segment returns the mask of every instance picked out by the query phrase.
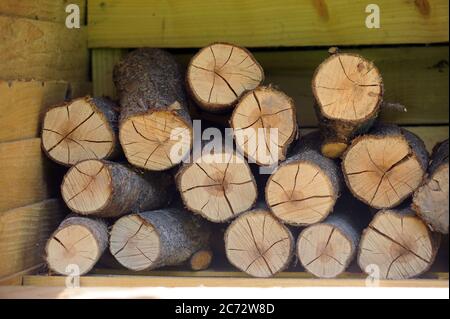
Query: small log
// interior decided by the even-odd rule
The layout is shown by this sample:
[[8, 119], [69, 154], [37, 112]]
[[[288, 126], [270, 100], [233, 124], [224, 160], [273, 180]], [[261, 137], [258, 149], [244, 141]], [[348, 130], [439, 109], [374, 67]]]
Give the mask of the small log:
[[79, 163], [72, 167], [65, 175], [61, 187], [62, 197], [69, 208], [74, 212], [84, 215], [103, 217], [118, 217], [131, 212], [135, 213], [163, 207], [169, 204], [173, 193], [172, 184], [173, 186], [172, 178], [169, 174], [161, 173], [142, 173], [131, 169], [124, 165], [102, 160], [87, 160]]
[[92, 98], [89, 96], [73, 100], [62, 105], [53, 107], [46, 112], [43, 123], [42, 134], [42, 148], [49, 158], [58, 163], [66, 166], [70, 166], [87, 159], [110, 159], [119, 153], [119, 144], [117, 140], [117, 123], [118, 119], [117, 106], [109, 100], [104, 98]]
[[263, 82], [264, 78], [263, 70], [250, 52], [244, 48], [239, 47], [235, 45], [223, 43], [215, 43], [200, 50], [191, 60], [188, 67], [186, 80], [190, 93], [200, 108], [210, 112], [221, 112], [229, 110], [233, 108], [237, 101], [245, 91], [251, 90], [257, 87]]
[[437, 252], [439, 244], [439, 238], [432, 233], [424, 222], [413, 213], [409, 208], [400, 210], [385, 210], [377, 213], [370, 225], [363, 233], [360, 244], [358, 256], [358, 262], [362, 270], [372, 275], [379, 276], [379, 279], [407, 279], [419, 276], [428, 270], [434, 262]]
[[195, 271], [199, 271], [208, 269], [212, 261], [213, 256], [213, 252], [209, 249], [202, 249], [192, 255], [189, 262], [190, 269]]
[[332, 210], [341, 192], [342, 179], [342, 175], [338, 166], [335, 162], [321, 155], [317, 150], [318, 132], [312, 132], [299, 140], [298, 144], [288, 159], [280, 165], [268, 179], [265, 190], [266, 201], [268, 206], [275, 216], [287, 224], [298, 226], [310, 225], [324, 220]]
[[372, 215], [370, 208], [354, 198], [347, 192], [339, 199], [333, 212], [325, 221], [310, 226], [304, 229], [300, 234], [297, 241], [297, 255], [303, 267], [315, 276], [321, 278], [335, 278], [346, 270], [352, 261], [355, 259], [362, 231], [368, 224]]
[[293, 100], [282, 92], [270, 87], [260, 87], [245, 94], [236, 106], [230, 120], [230, 124], [234, 131], [237, 148], [247, 157], [249, 162], [261, 165], [272, 165], [284, 160], [289, 147], [293, 141], [297, 139], [298, 135], [298, 128], [296, 117], [296, 109]]
[[413, 197], [413, 208], [420, 217], [431, 226], [434, 230], [444, 234], [448, 234], [449, 222], [449, 148], [449, 139], [435, 146], [433, 151], [426, 181], [419, 189], [417, 189]]
[[128, 215], [121, 218], [114, 224], [111, 231], [110, 244], [110, 251], [120, 264], [129, 269], [134, 271], [154, 269], [165, 266], [179, 265], [190, 260], [190, 258], [201, 250], [205, 250], [209, 248], [210, 234], [210, 230], [205, 222], [199, 218], [185, 211], [172, 208], [167, 209]]
[[287, 268], [293, 256], [294, 242], [292, 235], [288, 228], [281, 223], [266, 209], [255, 209], [238, 217], [227, 229], [225, 235], [225, 247], [227, 257], [230, 263], [242, 271], [254, 277], [271, 277]]
[[377, 209], [390, 208], [397, 206], [413, 193], [421, 184], [427, 168], [428, 155], [423, 141], [411, 132], [393, 125], [384, 125], [376, 128], [369, 134], [358, 137], [352, 143], [343, 156], [342, 167], [346, 183], [353, 194], [360, 200]]
[[129, 162], [135, 166], [149, 170], [159, 171], [168, 169], [177, 165], [189, 154], [192, 144], [193, 131], [191, 119], [187, 110], [188, 105], [185, 94], [183, 77], [178, 65], [173, 56], [167, 52], [157, 49], [144, 48], [131, 52], [114, 68], [114, 80], [120, 100], [121, 110], [119, 137], [125, 154]]
[[47, 242], [46, 247], [46, 259], [49, 269], [61, 275], [74, 275], [74, 266], [78, 267], [79, 275], [83, 275], [89, 272], [96, 264], [104, 252], [108, 245], [108, 231], [106, 223], [100, 219], [91, 219], [84, 217], [74, 217], [72, 216], [65, 219], [60, 225]]
[[191, 211], [198, 214], [212, 222], [225, 222], [252, 208], [256, 201], [258, 194], [255, 180], [249, 166], [241, 156], [230, 150], [225, 149], [221, 152], [212, 154], [208, 153], [202, 155], [191, 163], [185, 165], [181, 168], [176, 177], [177, 185], [181, 195], [184, 205]]
[[369, 61], [358, 55], [333, 51], [330, 57], [317, 67], [312, 82], [312, 89], [316, 101], [315, 106], [316, 112], [319, 119], [319, 125], [325, 138], [322, 147], [322, 154], [327, 157], [337, 158], [342, 155], [354, 136], [367, 132], [377, 118], [383, 98], [383, 83], [379, 70]]

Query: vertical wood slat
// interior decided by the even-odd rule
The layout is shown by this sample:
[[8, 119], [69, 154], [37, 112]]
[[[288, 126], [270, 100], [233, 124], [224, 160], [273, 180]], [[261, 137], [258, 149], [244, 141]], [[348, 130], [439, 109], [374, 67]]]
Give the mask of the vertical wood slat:
[[116, 93], [113, 82], [112, 78], [114, 65], [126, 54], [127, 50], [125, 49], [93, 49], [92, 52], [92, 66], [93, 88], [93, 92], [95, 96], [107, 96], [113, 99], [117, 98], [116, 97]]

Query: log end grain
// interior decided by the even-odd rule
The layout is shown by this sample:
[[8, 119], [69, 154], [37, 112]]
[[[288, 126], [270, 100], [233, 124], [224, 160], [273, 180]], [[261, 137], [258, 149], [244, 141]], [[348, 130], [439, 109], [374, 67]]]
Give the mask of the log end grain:
[[186, 77], [189, 90], [194, 99], [202, 109], [212, 112], [220, 112], [232, 109], [236, 102], [245, 91], [251, 90], [259, 86], [262, 82], [264, 78], [263, 70], [250, 52], [243, 48], [231, 44], [221, 43], [215, 43], [200, 50], [192, 59], [189, 64]]
[[293, 256], [294, 242], [292, 235], [289, 230], [266, 210], [257, 209], [242, 215], [232, 222], [225, 234], [225, 246], [227, 258], [234, 266], [252, 276], [257, 277], [271, 277], [287, 268]]
[[79, 275], [87, 274], [93, 268], [100, 258], [108, 245], [108, 233], [106, 224], [99, 220], [88, 219], [83, 217], [68, 217], [60, 226], [50, 238], [46, 245], [46, 259], [50, 270], [62, 275], [74, 274], [73, 271], [79, 271]]
[[208, 250], [204, 249], [206, 250], [201, 250], [192, 255], [189, 262], [190, 268], [191, 269], [195, 271], [199, 271], [208, 269], [212, 261], [213, 257], [213, 252], [210, 250]]
[[342, 166], [345, 179], [349, 188], [356, 197], [371, 206], [379, 209], [395, 207], [414, 192], [421, 185], [426, 169], [426, 150], [422, 144], [412, 143], [402, 130], [394, 128], [392, 132], [381, 130], [372, 134], [360, 136], [354, 140], [343, 156]]
[[348, 144], [346, 143], [335, 141], [337, 142], [327, 141], [329, 142], [324, 142], [321, 147], [321, 152], [324, 156], [328, 158], [335, 159], [340, 158], [348, 147]]
[[96, 158], [108, 158], [114, 155], [117, 147], [116, 135], [115, 131], [117, 123], [117, 114], [114, 109], [115, 105], [108, 100], [101, 98], [84, 97], [76, 99], [63, 105], [51, 108], [45, 115], [43, 123], [42, 134], [42, 148], [49, 157], [56, 162], [63, 165], [70, 166], [82, 160]]
[[101, 211], [105, 208], [112, 199], [113, 194], [112, 179], [110, 172], [103, 162], [98, 160], [86, 160], [75, 165], [68, 171], [63, 180], [61, 187], [61, 191], [63, 199], [68, 207], [74, 212], [85, 215], [91, 215]]
[[370, 62], [358, 55], [346, 53], [338, 53], [332, 55], [321, 64], [317, 69], [312, 82], [312, 89], [317, 102], [317, 106], [322, 116], [328, 119], [343, 121], [356, 122], [362, 122], [369, 118], [373, 117], [378, 111], [382, 100], [383, 88], [382, 79], [380, 73], [376, 67]]
[[183, 201], [186, 207], [191, 211], [213, 222], [225, 222], [250, 209], [255, 204], [258, 194], [255, 180], [249, 166], [242, 157], [231, 151], [224, 151], [219, 153], [203, 155], [193, 163], [187, 165], [181, 169], [177, 175], [177, 184]]
[[303, 267], [315, 276], [321, 278], [334, 278], [346, 270], [348, 266], [355, 256], [356, 250], [356, 246], [351, 237], [334, 225], [325, 223], [321, 223], [310, 226], [302, 231], [298, 238], [297, 245], [297, 255]]
[[378, 213], [368, 227], [363, 233], [359, 249], [358, 258], [358, 263], [363, 271], [374, 270], [379, 279], [407, 279], [415, 277], [427, 271], [433, 263], [437, 252], [438, 242], [425, 223], [410, 210], [385, 210]]
[[234, 130], [236, 143], [239, 148], [243, 152], [250, 162], [260, 165], [271, 165], [284, 160], [289, 146], [297, 137], [298, 130], [297, 128], [296, 109], [293, 100], [282, 92], [270, 87], [258, 87], [258, 88], [245, 94], [240, 100], [232, 114], [230, 122], [231, 126]]

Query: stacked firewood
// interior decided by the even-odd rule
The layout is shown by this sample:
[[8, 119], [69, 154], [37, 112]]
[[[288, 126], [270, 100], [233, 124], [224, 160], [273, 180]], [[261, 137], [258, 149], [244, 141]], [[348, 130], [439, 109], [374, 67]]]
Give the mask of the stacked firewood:
[[[120, 100], [115, 102], [103, 97], [85, 97], [51, 108], [45, 115], [42, 131], [43, 150], [55, 162], [69, 167], [61, 186], [62, 198], [72, 212], [48, 240], [46, 254], [49, 270], [66, 275], [75, 264], [81, 275], [89, 272], [104, 255], [111, 255], [122, 266], [135, 271], [185, 264], [194, 270], [206, 269], [210, 265], [216, 245], [212, 223], [224, 224], [225, 254], [231, 264], [254, 277], [270, 277], [299, 261], [306, 270], [318, 277], [333, 278], [344, 272], [355, 258], [363, 271], [369, 273], [376, 268], [381, 279], [401, 279], [414, 277], [426, 272], [433, 263], [439, 246], [439, 233], [448, 234], [448, 140], [436, 146], [430, 158], [421, 139], [403, 128], [379, 123], [377, 116], [385, 104], [382, 76], [373, 63], [357, 55], [330, 50], [330, 55], [316, 70], [311, 83], [320, 129], [306, 134], [299, 129], [295, 108], [303, 107], [272, 85], [264, 85], [264, 70], [248, 50], [234, 45], [218, 43], [203, 48], [191, 59], [186, 72], [182, 71], [172, 55], [163, 50], [146, 48], [132, 51], [114, 69], [114, 80]], [[216, 148], [200, 140], [191, 117], [193, 107], [230, 121]]]

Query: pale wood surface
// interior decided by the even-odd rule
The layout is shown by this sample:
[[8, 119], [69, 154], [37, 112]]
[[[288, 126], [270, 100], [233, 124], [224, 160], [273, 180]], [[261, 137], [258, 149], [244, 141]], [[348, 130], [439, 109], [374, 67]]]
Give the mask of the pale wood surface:
[[68, 29], [57, 23], [19, 18], [0, 16], [0, 67], [1, 73], [0, 78], [5, 80], [22, 79], [55, 80], [65, 80], [88, 81], [89, 59], [87, 47], [87, 28]]
[[215, 41], [233, 42], [247, 47], [286, 46], [342, 45], [448, 42], [448, 1], [444, 0], [426, 1], [429, 6], [419, 6], [423, 1], [402, 1], [380, 0], [376, 2], [381, 12], [381, 29], [367, 29], [365, 23], [366, 18], [369, 14], [364, 11], [369, 2], [361, 0], [348, 1], [344, 0], [325, 1], [289, 0], [278, 1], [260, 0], [241, 1], [199, 0], [186, 1], [180, 0], [167, 2], [138, 0], [93, 0], [88, 3], [89, 22], [90, 27], [89, 40], [90, 47], [138, 47], [142, 46], [165, 47], [201, 47]]
[[37, 137], [39, 136], [41, 123], [44, 114], [48, 107], [62, 102], [68, 97], [77, 97], [88, 94], [90, 91], [89, 83], [70, 83], [63, 81], [27, 81], [15, 80], [11, 82], [0, 80], [0, 121], [2, 124], [0, 127], [0, 142], [11, 141], [22, 139]]
[[17, 17], [56, 22], [65, 22], [68, 13], [65, 12], [65, 9], [68, 4], [75, 4], [79, 6], [80, 10], [80, 15], [82, 23], [84, 24], [84, 18], [86, 14], [86, 0], [28, 0], [2, 0], [0, 3], [0, 14], [8, 16]]
[[55, 189], [50, 189], [53, 181], [47, 177], [48, 170], [47, 161], [41, 150], [41, 143], [39, 138], [35, 138], [12, 142], [0, 143], [0, 178], [0, 212], [6, 210], [38, 202], [50, 197], [58, 191]]
[[45, 242], [58, 225], [66, 211], [63, 204], [59, 201], [55, 199], [51, 199], [42, 202], [14, 209], [0, 213], [0, 261], [0, 279], [27, 269], [43, 262], [44, 250]]

